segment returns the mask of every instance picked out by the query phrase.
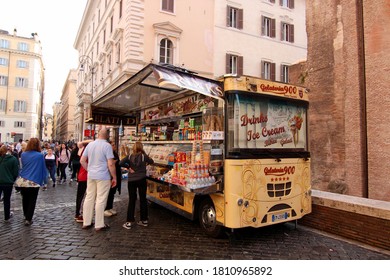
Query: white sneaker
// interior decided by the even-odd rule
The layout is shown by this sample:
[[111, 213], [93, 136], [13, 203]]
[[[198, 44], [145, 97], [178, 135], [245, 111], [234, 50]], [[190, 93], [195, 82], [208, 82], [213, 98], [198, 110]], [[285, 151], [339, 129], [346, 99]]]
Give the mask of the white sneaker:
[[126, 222], [125, 225], [124, 223], [122, 227], [129, 230], [130, 228], [131, 230], [132, 224], [131, 222]]
[[109, 211], [113, 214], [111, 215], [117, 215], [117, 211], [113, 210], [115, 209], [109, 209], [111, 210], [107, 210]]
[[113, 216], [114, 215], [110, 212], [112, 211], [106, 210], [104, 212], [104, 216], [107, 217]]

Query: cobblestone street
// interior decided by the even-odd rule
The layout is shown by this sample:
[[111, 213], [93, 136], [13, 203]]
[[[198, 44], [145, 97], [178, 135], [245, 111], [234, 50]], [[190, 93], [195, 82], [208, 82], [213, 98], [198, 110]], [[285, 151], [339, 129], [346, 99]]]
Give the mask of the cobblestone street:
[[230, 238], [214, 239], [207, 236], [202, 232], [197, 222], [190, 221], [176, 214], [158, 206], [149, 207], [150, 224], [148, 228], [137, 226], [130, 230], [122, 228], [126, 216], [128, 196], [127, 191], [127, 181], [122, 184], [122, 195], [116, 195], [114, 206], [119, 215], [111, 217], [106, 217], [106, 221], [111, 227], [108, 231], [96, 233], [94, 229], [86, 230], [81, 229], [82, 224], [74, 222], [74, 218], [76, 191], [76, 183], [63, 185], [58, 185], [53, 189], [50, 184], [47, 191], [40, 191], [32, 227], [24, 227], [20, 194], [13, 192], [11, 205], [14, 215], [10, 223], [5, 223], [2, 203], [0, 213], [1, 217], [0, 228], [0, 260], [19, 260], [34, 259], [49, 260], [53, 259], [68, 260], [117, 260], [140, 259], [178, 259], [191, 260], [202, 259], [243, 260], [247, 259], [292, 260], [319, 260], [323, 259], [340, 260], [379, 260], [390, 259], [389, 252], [379, 250], [327, 236], [315, 231], [299, 226], [295, 229], [293, 224], [280, 225], [258, 229], [246, 229], [238, 230], [236, 238]]

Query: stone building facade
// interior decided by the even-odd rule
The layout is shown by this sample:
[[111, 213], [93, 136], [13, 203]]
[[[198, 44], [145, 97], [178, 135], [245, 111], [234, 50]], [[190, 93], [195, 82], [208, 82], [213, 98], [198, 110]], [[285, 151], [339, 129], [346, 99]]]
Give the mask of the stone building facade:
[[104, 98], [150, 62], [157, 63], [165, 63], [184, 68], [210, 78], [214, 78], [226, 74], [244, 74], [254, 76], [262, 76], [270, 80], [283, 81], [288, 78], [288, 67], [301, 59], [306, 59], [305, 0], [268, 0], [256, 1], [238, 0], [234, 1], [224, 0], [199, 1], [185, 0], [126, 1], [120, 0], [94, 1], [88, 0], [73, 47], [79, 52], [80, 64], [84, 66], [77, 73], [77, 95], [78, 99], [75, 117], [76, 130], [80, 130], [79, 136], [84, 136], [89, 129], [84, 121], [89, 118], [90, 104], [94, 101]]
[[390, 36], [385, 30], [390, 23], [390, 2], [386, 0], [371, 1], [365, 0], [348, 1], [344, 0], [315, 0], [307, 2], [307, 13], [308, 53], [307, 62], [296, 66], [289, 79], [293, 83], [303, 83], [310, 91], [310, 147], [312, 155], [312, 178], [313, 188], [328, 191], [380, 200], [390, 201], [390, 189], [387, 185], [387, 179], [390, 172], [390, 149], [389, 132], [390, 110], [390, 98], [386, 91], [390, 82], [389, 69], [390, 54], [388, 47]]
[[18, 35], [16, 28], [12, 34], [4, 30], [0, 30], [0, 142], [16, 142], [20, 139], [26, 140], [34, 137], [41, 138], [43, 125], [42, 120], [43, 115], [42, 112], [44, 97], [44, 67], [42, 57], [42, 46], [37, 33], [33, 33], [28, 37]]

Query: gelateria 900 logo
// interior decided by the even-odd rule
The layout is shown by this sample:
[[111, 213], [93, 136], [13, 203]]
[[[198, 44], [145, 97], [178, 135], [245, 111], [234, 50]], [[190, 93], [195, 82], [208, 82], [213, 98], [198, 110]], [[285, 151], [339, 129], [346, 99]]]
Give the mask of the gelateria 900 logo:
[[267, 175], [280, 176], [294, 174], [295, 172], [295, 166], [286, 166], [284, 167], [265, 167], [264, 170], [264, 174]]

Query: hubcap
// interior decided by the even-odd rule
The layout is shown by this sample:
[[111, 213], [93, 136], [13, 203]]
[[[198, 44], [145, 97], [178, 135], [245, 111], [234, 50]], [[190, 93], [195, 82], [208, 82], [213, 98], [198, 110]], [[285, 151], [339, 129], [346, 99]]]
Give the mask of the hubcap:
[[209, 230], [213, 230], [215, 228], [216, 224], [216, 216], [214, 208], [211, 206], [207, 205], [203, 210], [202, 221], [205, 228], [205, 229]]

